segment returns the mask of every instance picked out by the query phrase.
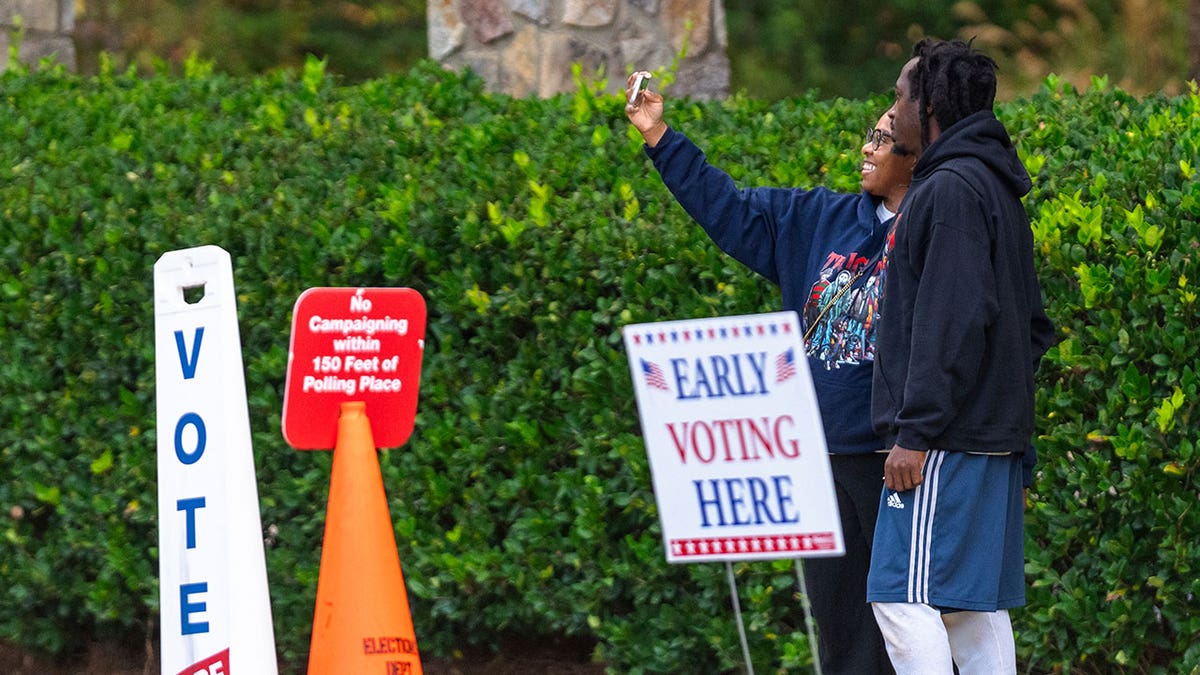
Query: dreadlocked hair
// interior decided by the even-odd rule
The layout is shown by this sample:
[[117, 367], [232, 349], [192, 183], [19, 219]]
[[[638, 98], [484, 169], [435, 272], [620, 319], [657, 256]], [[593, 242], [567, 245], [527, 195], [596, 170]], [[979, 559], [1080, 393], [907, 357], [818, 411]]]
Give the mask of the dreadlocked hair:
[[964, 118], [979, 111], [992, 109], [995, 100], [997, 66], [993, 59], [974, 49], [971, 43], [959, 40], [947, 41], [925, 38], [914, 45], [911, 55], [919, 60], [911, 72], [910, 88], [919, 98], [919, 110], [923, 146], [928, 146], [928, 118], [931, 110], [940, 128], [944, 130]]

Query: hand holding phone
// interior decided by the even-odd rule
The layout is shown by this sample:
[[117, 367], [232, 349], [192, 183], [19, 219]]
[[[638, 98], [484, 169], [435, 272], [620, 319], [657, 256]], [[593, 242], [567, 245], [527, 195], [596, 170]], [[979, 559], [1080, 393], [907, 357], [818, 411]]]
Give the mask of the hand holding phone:
[[644, 71], [639, 71], [635, 76], [633, 84], [631, 88], [628, 103], [631, 105], [635, 104], [637, 99], [644, 89], [649, 84], [648, 80], [653, 77], [651, 73]]
[[663, 119], [663, 97], [656, 92], [651, 92], [647, 87], [652, 74], [647, 71], [638, 71], [627, 78], [628, 96], [625, 108], [625, 114], [642, 135], [648, 146], [655, 147], [668, 128]]

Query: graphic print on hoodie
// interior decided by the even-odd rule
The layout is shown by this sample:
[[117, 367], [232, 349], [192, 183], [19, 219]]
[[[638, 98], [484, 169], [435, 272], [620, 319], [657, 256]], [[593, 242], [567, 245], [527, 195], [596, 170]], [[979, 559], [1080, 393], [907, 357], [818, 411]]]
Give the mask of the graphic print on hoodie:
[[812, 286], [803, 311], [804, 326], [808, 327], [805, 348], [808, 356], [821, 362], [826, 370], [872, 362], [875, 354], [875, 329], [886, 271], [887, 256], [893, 243], [897, 216], [892, 219], [884, 248], [873, 258], [869, 259], [854, 252], [844, 255], [832, 250], [827, 255], [818, 279]]

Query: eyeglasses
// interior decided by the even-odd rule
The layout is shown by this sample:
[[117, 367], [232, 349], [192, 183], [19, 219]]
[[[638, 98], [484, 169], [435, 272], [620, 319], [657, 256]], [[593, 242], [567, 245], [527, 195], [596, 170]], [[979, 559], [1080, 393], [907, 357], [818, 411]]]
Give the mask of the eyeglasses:
[[866, 143], [870, 145], [873, 151], [877, 151], [884, 143], [892, 143], [895, 137], [890, 133], [881, 129], [871, 128], [866, 131]]

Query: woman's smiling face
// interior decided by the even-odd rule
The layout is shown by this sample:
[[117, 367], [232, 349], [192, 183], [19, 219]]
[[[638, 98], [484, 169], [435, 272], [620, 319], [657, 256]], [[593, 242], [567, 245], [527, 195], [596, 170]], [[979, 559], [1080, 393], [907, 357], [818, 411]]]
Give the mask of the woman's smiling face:
[[912, 156], [898, 155], [894, 153], [894, 139], [891, 133], [888, 115], [884, 114], [869, 133], [867, 141], [862, 147], [864, 159], [862, 166], [862, 186], [865, 191], [874, 196], [882, 198], [889, 209], [895, 212], [911, 180], [913, 166], [915, 162]]

